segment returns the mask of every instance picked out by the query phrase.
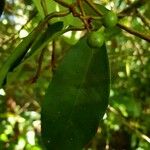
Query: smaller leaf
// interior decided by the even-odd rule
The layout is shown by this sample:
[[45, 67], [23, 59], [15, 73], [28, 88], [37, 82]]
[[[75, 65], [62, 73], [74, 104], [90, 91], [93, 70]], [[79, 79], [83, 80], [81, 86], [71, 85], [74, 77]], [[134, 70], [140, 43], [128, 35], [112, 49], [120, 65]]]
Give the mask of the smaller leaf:
[[[61, 22], [55, 23], [49, 26], [46, 31], [42, 33], [42, 36], [38, 34], [40, 33], [38, 32], [42, 32], [41, 25], [37, 26], [28, 36], [24, 38], [22, 42], [16, 47], [10, 56], [7, 60], [6, 62], [2, 67], [0, 71], [0, 89], [5, 83], [6, 85], [6, 77], [8, 73], [9, 72], [13, 70], [21, 63], [24, 58], [24, 57], [30, 48], [32, 49], [26, 57], [27, 58], [32, 55], [36, 51], [41, 49], [45, 47], [45, 45], [53, 38], [57, 36], [52, 36], [56, 33], [62, 29], [63, 25], [64, 24]], [[60, 35], [60, 34], [61, 33], [57, 34]]]
[[36, 39], [31, 47], [30, 52], [26, 55], [25, 59], [29, 58], [29, 57], [38, 51], [44, 48], [48, 43], [54, 39], [54, 37], [56, 34], [57, 33], [63, 28], [63, 22], [57, 22], [55, 23], [54, 23], [50, 25], [47, 26], [49, 27], [36, 38], [38, 39]]

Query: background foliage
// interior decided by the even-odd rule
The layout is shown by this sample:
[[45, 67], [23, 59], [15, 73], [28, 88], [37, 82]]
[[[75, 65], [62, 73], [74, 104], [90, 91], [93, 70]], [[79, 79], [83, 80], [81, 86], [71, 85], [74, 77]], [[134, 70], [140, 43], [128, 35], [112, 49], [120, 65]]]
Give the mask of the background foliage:
[[[109, 107], [99, 128], [97, 134], [85, 149], [100, 150], [107, 149], [123, 150], [121, 149], [146, 150], [150, 149], [150, 130], [149, 126], [150, 122], [150, 75], [150, 45], [148, 41], [143, 39], [143, 36], [135, 34], [135, 30], [145, 35], [148, 40], [150, 36], [150, 2], [148, 1], [113, 0], [102, 0], [96, 2], [118, 13], [120, 17], [120, 23], [126, 26], [125, 31], [121, 29], [125, 28], [119, 25], [113, 29], [107, 29], [107, 45], [111, 70], [111, 80], [110, 103]], [[67, 34], [65, 34], [55, 41], [55, 43], [49, 43], [45, 49], [41, 72], [37, 79], [35, 75], [39, 66], [39, 57], [41, 56], [41, 52], [36, 53], [33, 57], [24, 64], [19, 66], [14, 72], [8, 74], [8, 82], [5, 89], [0, 89], [0, 149], [17, 150], [40, 150], [42, 149], [40, 137], [40, 105], [52, 75], [51, 68], [51, 52], [55, 45], [55, 51], [54, 55], [56, 67], [69, 47], [75, 43], [83, 33], [80, 31], [74, 31]], [[30, 33], [44, 16], [43, 8], [37, 0], [29, 1], [31, 0], [7, 0], [5, 6], [5, 10], [0, 20], [0, 68], [12, 52], [12, 50], [16, 47], [23, 37]], [[79, 19], [70, 15], [67, 17], [61, 18], [64, 22], [66, 27], [69, 24], [78, 26], [82, 25]], [[45, 1], [46, 3], [48, 13], [58, 10], [64, 10], [64, 7], [58, 7], [58, 4], [51, 0], [52, 1]], [[70, 0], [66, 0], [66, 2], [73, 2]], [[85, 10], [89, 9], [87, 6]]]

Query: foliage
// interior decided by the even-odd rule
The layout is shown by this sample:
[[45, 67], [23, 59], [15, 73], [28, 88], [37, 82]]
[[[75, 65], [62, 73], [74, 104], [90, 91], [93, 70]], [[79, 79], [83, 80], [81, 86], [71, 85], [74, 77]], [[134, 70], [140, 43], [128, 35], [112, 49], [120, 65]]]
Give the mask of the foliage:
[[[114, 149], [118, 150], [123, 149], [149, 150], [150, 146], [150, 131], [149, 127], [150, 103], [150, 76], [150, 61], [149, 57], [150, 53], [150, 2], [146, 0], [127, 1], [119, 0], [104, 0], [95, 2], [91, 0], [66, 0], [62, 1], [58, 0], [14, 0], [6, 0], [4, 11], [0, 19], [0, 97], [0, 149], [17, 150], [43, 150], [43, 144], [41, 140], [40, 114], [45, 92], [53, 75], [65, 57], [71, 47], [76, 44], [83, 35], [88, 31], [99, 30], [104, 33], [111, 70], [111, 84], [109, 106], [98, 129], [96, 136], [85, 146], [85, 150], [91, 149], [93, 150]], [[104, 18], [110, 9], [118, 15], [118, 23], [114, 26], [110, 28], [105, 27]], [[57, 23], [60, 23], [56, 28]], [[53, 28], [47, 26], [53, 26]]]
[[99, 121], [102, 120], [104, 114], [108, 105], [109, 89], [110, 80], [109, 71], [107, 52], [105, 44], [100, 48], [92, 48], [88, 46], [87, 41], [87, 34], [85, 37], [81, 38], [69, 51], [64, 57], [61, 63], [58, 67], [56, 71], [54, 72], [52, 80], [49, 86], [45, 97], [42, 103], [41, 118], [41, 123], [42, 135], [43, 141], [48, 149], [76, 150], [82, 149], [91, 139], [95, 134], [99, 124]]

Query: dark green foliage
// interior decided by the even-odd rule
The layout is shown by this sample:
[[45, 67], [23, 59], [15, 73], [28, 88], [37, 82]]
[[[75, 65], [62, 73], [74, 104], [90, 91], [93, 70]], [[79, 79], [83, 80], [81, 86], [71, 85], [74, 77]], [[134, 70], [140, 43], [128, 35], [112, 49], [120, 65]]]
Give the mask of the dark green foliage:
[[5, 0], [1, 0], [0, 3], [0, 18], [4, 9], [5, 4]]
[[43, 142], [48, 149], [59, 150], [79, 150], [88, 143], [95, 134], [97, 130], [99, 123], [103, 116], [106, 110], [108, 104], [109, 90], [109, 84], [110, 80], [109, 73], [108, 57], [107, 56], [106, 46], [104, 45], [100, 48], [92, 48], [88, 46], [86, 41], [86, 37], [84, 37], [74, 46], [68, 52], [54, 74], [52, 81], [51, 81], [44, 100], [42, 104], [41, 120], [42, 130], [42, 136]]

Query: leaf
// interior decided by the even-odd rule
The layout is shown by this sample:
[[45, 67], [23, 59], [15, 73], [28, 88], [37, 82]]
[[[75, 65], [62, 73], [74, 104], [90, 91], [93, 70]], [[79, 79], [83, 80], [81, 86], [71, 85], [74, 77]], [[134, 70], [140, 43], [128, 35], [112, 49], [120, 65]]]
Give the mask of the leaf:
[[[55, 34], [63, 28], [63, 23], [61, 22], [56, 22], [56, 23], [49, 25], [49, 26], [40, 36], [39, 32], [42, 32], [41, 29], [39, 30], [40, 25], [33, 30], [33, 32], [32, 32], [25, 38], [23, 40], [14, 50], [10, 56], [2, 67], [0, 71], [0, 89], [5, 83], [6, 77], [8, 73], [9, 72], [13, 70], [19, 65], [26, 55], [26, 59], [27, 58], [33, 54], [37, 51], [40, 50], [46, 46], [52, 39], [56, 37]], [[28, 54], [27, 52], [30, 48], [30, 52]], [[57, 34], [60, 35], [60, 34], [61, 33]], [[25, 54], [27, 53], [27, 55]]]
[[52, 80], [48, 88], [46, 93], [45, 98], [42, 104], [41, 119], [42, 135], [42, 139], [47, 149], [58, 150], [79, 150], [87, 144], [95, 134], [97, 130], [99, 123], [103, 116], [106, 110], [108, 103], [110, 78], [109, 73], [109, 67], [107, 54], [105, 45], [97, 49], [89, 48], [86, 41], [86, 36], [73, 46], [65, 56], [62, 62], [55, 72]]
[[38, 33], [34, 31], [32, 32], [28, 35], [28, 36], [24, 38], [22, 42], [16, 47], [12, 53], [8, 58], [6, 62], [4, 64], [0, 70], [0, 89], [5, 83], [6, 77], [8, 72], [13, 70], [22, 59], [30, 47], [32, 43], [36, 37]]
[[39, 13], [41, 18], [44, 19], [45, 16], [44, 13], [43, 9], [41, 5], [41, 0], [32, 0], [36, 7]]
[[[84, 6], [83, 6], [86, 13], [86, 14], [94, 16], [97, 16], [97, 13], [92, 9], [94, 8], [91, 8], [88, 4], [84, 3]], [[109, 11], [106, 7], [100, 4], [94, 4], [97, 9], [104, 15], [105, 14]], [[99, 16], [99, 15], [98, 14], [98, 16]]]
[[107, 14], [109, 11], [105, 6], [98, 4], [96, 4], [96, 7], [100, 10], [103, 15]]
[[[54, 23], [50, 25], [48, 25], [47, 29], [37, 37], [37, 38], [34, 42], [30, 50], [30, 51], [26, 56], [26, 58], [30, 57], [32, 55], [37, 51], [41, 50], [42, 49], [51, 41], [55, 38], [56, 33], [59, 34], [58, 32], [62, 30], [63, 26], [63, 22], [57, 22], [55, 23]], [[61, 35], [61, 32], [60, 33]]]

